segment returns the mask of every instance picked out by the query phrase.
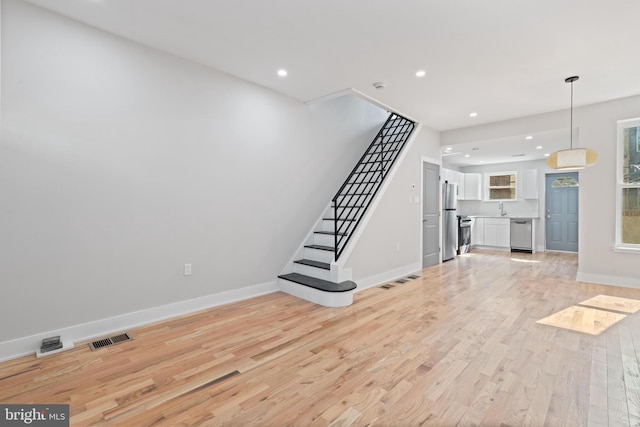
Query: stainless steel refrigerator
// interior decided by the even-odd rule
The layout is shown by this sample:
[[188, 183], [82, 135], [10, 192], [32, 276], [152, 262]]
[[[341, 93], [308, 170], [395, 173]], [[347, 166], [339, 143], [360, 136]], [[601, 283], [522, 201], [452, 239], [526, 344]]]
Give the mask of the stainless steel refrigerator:
[[457, 184], [448, 183], [446, 180], [443, 186], [443, 261], [450, 260], [456, 256], [457, 248], [457, 227], [458, 227], [456, 214], [457, 202]]

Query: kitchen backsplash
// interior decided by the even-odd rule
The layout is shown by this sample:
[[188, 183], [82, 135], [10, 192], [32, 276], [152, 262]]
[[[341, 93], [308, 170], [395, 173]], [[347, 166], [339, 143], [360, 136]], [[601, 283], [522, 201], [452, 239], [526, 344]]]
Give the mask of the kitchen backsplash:
[[[460, 200], [458, 203], [458, 213], [462, 215], [500, 216], [499, 202], [491, 201], [476, 201]], [[539, 208], [539, 200], [527, 200], [521, 199], [516, 201], [508, 201], [504, 202], [504, 210], [508, 216], [540, 217]]]

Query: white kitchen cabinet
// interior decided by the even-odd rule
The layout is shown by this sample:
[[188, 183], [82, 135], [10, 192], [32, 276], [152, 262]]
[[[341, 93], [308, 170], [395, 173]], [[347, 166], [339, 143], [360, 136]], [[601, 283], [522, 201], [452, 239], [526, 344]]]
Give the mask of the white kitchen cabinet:
[[538, 199], [538, 172], [535, 168], [531, 170], [526, 170], [524, 174], [523, 187], [523, 199]]
[[486, 218], [484, 226], [484, 246], [503, 247], [510, 247], [510, 218]]
[[456, 184], [458, 192], [457, 197], [458, 200], [464, 200], [464, 174], [460, 172], [452, 170], [446, 169], [442, 169], [442, 182], [446, 182]]
[[481, 200], [482, 196], [481, 191], [481, 179], [482, 175], [479, 173], [465, 173], [463, 181], [464, 183], [464, 200]]
[[465, 174], [461, 172], [454, 171], [453, 177], [454, 181], [453, 182], [457, 184], [458, 184], [458, 200], [464, 200], [465, 198], [465, 185], [464, 176]]
[[472, 218], [471, 235], [471, 246], [480, 246], [484, 245], [484, 236], [485, 218], [479, 218], [475, 217], [477, 218]]

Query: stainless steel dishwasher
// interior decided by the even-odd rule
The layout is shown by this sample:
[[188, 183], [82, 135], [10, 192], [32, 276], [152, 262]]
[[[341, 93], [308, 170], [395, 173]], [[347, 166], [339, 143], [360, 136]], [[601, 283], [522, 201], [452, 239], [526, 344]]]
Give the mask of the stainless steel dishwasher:
[[510, 239], [511, 251], [532, 253], [532, 218], [512, 218], [510, 224]]

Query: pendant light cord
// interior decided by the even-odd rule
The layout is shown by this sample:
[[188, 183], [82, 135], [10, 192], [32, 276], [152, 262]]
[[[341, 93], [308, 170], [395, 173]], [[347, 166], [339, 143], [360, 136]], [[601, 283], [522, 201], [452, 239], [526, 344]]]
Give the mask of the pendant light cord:
[[570, 119], [570, 149], [573, 149], [572, 145], [573, 141], [573, 81], [571, 81], [571, 100]]

